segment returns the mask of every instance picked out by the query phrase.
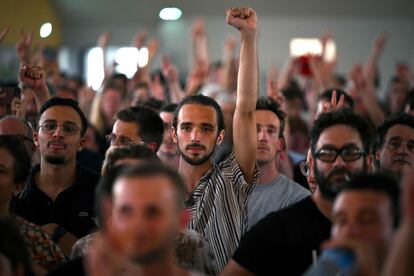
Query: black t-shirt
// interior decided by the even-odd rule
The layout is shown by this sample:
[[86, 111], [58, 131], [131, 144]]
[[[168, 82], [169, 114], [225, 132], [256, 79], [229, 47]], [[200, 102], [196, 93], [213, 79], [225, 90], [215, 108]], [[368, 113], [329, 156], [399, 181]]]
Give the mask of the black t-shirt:
[[39, 165], [34, 168], [27, 185], [23, 192], [19, 196], [13, 200], [12, 207], [15, 213], [33, 223], [40, 225], [55, 223], [63, 227], [69, 232], [79, 238], [87, 234], [96, 228], [95, 220], [95, 207], [94, 202], [95, 188], [101, 175], [79, 166], [76, 167], [76, 178], [74, 183], [69, 187], [58, 195], [55, 201], [52, 201], [44, 192], [39, 189], [35, 183], [34, 175], [41, 170]]
[[79, 257], [58, 265], [50, 270], [47, 275], [50, 276], [72, 276], [76, 275], [77, 276], [81, 276], [86, 275], [84, 262], [84, 258]]
[[236, 262], [248, 270], [260, 275], [302, 275], [312, 263], [312, 251], [316, 249], [319, 254], [319, 249], [321, 242], [329, 238], [330, 234], [331, 223], [319, 210], [316, 206], [310, 196], [282, 210], [271, 213], [258, 223], [242, 237], [240, 244], [233, 257]]

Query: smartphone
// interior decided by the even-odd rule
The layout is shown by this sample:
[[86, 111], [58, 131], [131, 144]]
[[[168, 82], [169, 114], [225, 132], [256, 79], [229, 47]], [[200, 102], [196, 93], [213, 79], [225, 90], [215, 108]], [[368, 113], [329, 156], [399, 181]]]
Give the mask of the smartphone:
[[0, 104], [3, 105], [7, 105], [11, 104], [14, 99], [16, 98], [20, 99], [21, 92], [19, 87], [13, 86], [2, 86], [4, 87], [0, 87]]

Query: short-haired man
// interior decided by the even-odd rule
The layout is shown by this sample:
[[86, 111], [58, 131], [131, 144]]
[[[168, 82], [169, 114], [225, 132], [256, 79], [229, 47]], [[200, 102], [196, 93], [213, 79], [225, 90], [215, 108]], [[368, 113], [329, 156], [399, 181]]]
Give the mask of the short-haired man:
[[[332, 211], [332, 236], [330, 241], [324, 243], [324, 249], [348, 249], [354, 254], [355, 260], [352, 269], [358, 275], [379, 275], [394, 236], [395, 229], [398, 225], [399, 217], [399, 186], [397, 180], [389, 174], [379, 172], [372, 174], [364, 173], [353, 176], [349, 182], [343, 187], [341, 191], [335, 199]], [[324, 253], [321, 262], [312, 268], [309, 275], [322, 275], [324, 264]], [[339, 272], [345, 272], [338, 267]]]
[[111, 146], [124, 146], [134, 144], [140, 144], [145, 145], [152, 149], [155, 152], [157, 152], [162, 142], [163, 132], [164, 130], [163, 123], [160, 117], [155, 111], [143, 106], [133, 106], [135, 107], [130, 107], [120, 110], [116, 115], [116, 120], [111, 133], [106, 137]]
[[257, 19], [255, 11], [249, 8], [232, 8], [227, 11], [227, 23], [240, 30], [241, 44], [236, 108], [233, 121], [234, 153], [221, 163], [217, 165], [213, 164], [211, 157], [216, 146], [222, 142], [224, 137], [224, 121], [220, 107], [213, 99], [200, 95], [186, 98], [179, 103], [174, 116], [173, 125], [173, 139], [177, 143], [181, 155], [180, 159], [179, 172], [184, 179], [188, 190], [190, 194], [187, 203], [191, 215], [189, 227], [203, 235], [208, 241], [216, 260], [216, 271], [220, 271], [231, 257], [247, 227], [247, 202], [253, 186], [258, 180], [258, 176], [255, 161], [257, 146], [255, 115], [255, 107], [258, 91], [257, 37]]
[[160, 158], [163, 163], [168, 164], [171, 168], [178, 169], [180, 156], [177, 145], [173, 141], [171, 132], [172, 122], [175, 110], [177, 108], [177, 104], [170, 104], [161, 108], [159, 115], [163, 121], [164, 129], [163, 141], [157, 153], [158, 157]]
[[346, 109], [334, 112], [321, 114], [314, 124], [311, 134], [311, 143], [314, 171], [318, 186], [314, 194], [284, 209], [271, 213], [252, 228], [249, 232], [245, 234], [232, 260], [224, 271], [223, 275], [273, 275], [277, 274], [284, 275], [301, 275], [308, 268], [312, 261], [312, 257], [317, 253], [321, 242], [329, 238], [331, 225], [330, 221], [333, 199], [338, 194], [348, 178], [354, 173], [361, 170], [369, 170], [371, 163], [370, 153], [373, 137], [372, 131], [368, 124], [359, 116]]
[[380, 169], [390, 171], [400, 176], [402, 175], [405, 169], [413, 169], [414, 161], [414, 116], [403, 113], [399, 113], [387, 118], [382, 125], [379, 126], [377, 132], [377, 149], [375, 157], [378, 162]]
[[103, 214], [104, 222], [101, 226], [102, 234], [91, 246], [82, 264], [73, 262], [54, 271], [51, 275], [85, 275], [85, 270], [92, 275], [116, 275], [122, 272], [133, 275], [187, 275], [189, 271], [186, 271], [175, 263], [175, 247], [177, 235], [186, 227], [188, 220], [188, 213], [184, 205], [185, 186], [182, 180], [176, 172], [164, 165], [156, 163], [144, 163], [135, 167], [113, 169], [107, 177], [102, 178], [97, 190], [99, 208]]
[[76, 153], [82, 149], [87, 123], [86, 119], [79, 107], [77, 102], [69, 99], [51, 98], [39, 109], [39, 128], [34, 134], [34, 141], [40, 152], [41, 158], [40, 165], [35, 167], [25, 189], [13, 203], [17, 214], [34, 223], [40, 225], [56, 241], [68, 256], [71, 248], [76, 239], [85, 235], [95, 228], [94, 215], [94, 191], [100, 175], [76, 165]]
[[270, 97], [262, 97], [257, 100], [256, 109], [257, 143], [257, 150], [256, 159], [258, 164], [260, 175], [260, 180], [258, 185], [256, 185], [249, 199], [248, 206], [248, 222], [250, 228], [269, 213], [284, 208], [310, 195], [309, 191], [278, 171], [275, 165], [275, 161], [285, 145], [285, 141], [283, 135], [284, 131], [286, 114], [281, 110], [279, 105], [275, 100]]

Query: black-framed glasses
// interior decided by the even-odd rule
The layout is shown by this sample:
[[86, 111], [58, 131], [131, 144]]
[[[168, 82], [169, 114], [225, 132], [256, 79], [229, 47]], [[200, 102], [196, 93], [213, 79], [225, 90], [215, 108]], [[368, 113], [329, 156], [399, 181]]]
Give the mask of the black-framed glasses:
[[39, 128], [43, 128], [41, 129], [48, 134], [53, 134], [57, 130], [58, 126], [61, 126], [62, 130], [62, 131], [65, 135], [70, 136], [74, 135], [81, 129], [74, 122], [66, 121], [62, 123], [58, 123], [57, 121], [53, 120], [45, 120], [39, 127]]
[[352, 146], [347, 146], [349, 147], [344, 147], [340, 149], [331, 148], [331, 147], [322, 148], [318, 150], [314, 153], [314, 156], [318, 159], [323, 162], [333, 163], [339, 155], [340, 155], [344, 162], [350, 162], [355, 161], [366, 155], [366, 153], [360, 149], [356, 147]]
[[299, 163], [300, 170], [303, 176], [307, 177], [309, 174], [310, 170], [310, 166], [308, 162], [304, 161], [303, 161]]
[[136, 145], [134, 144], [143, 145], [146, 143], [144, 141], [138, 142], [136, 142], [125, 136], [119, 136], [119, 138], [116, 134], [112, 133], [104, 136], [108, 144], [112, 146], [113, 144], [114, 146], [116, 142], [118, 142], [117, 145], [123, 146]]

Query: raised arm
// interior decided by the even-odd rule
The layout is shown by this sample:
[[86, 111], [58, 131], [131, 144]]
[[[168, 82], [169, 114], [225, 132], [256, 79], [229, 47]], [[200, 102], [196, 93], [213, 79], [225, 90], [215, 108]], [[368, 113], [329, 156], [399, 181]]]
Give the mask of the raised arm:
[[34, 91], [36, 103], [38, 109], [51, 97], [46, 83], [46, 78], [44, 70], [40, 67], [36, 66], [30, 66], [26, 64], [23, 64], [20, 69], [20, 79], [23, 84]]
[[255, 164], [257, 145], [255, 112], [258, 90], [258, 69], [257, 46], [257, 17], [255, 11], [250, 8], [243, 7], [241, 8], [232, 8], [227, 11], [227, 23], [240, 31], [240, 56], [238, 77], [237, 90], [237, 100], [233, 123], [233, 130], [234, 150], [236, 159], [240, 166], [247, 182], [252, 184]]

